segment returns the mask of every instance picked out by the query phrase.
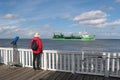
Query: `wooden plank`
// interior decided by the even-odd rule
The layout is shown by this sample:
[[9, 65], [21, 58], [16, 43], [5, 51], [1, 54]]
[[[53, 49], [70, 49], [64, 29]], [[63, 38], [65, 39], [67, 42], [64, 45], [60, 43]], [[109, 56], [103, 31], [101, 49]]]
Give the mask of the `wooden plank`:
[[57, 76], [58, 78], [61, 72], [56, 72], [54, 73], [48, 77], [45, 78], [45, 80], [56, 80]]
[[20, 72], [9, 78], [9, 80], [15, 80], [19, 77], [25, 74], [29, 71], [30, 71], [30, 68], [25, 68], [27, 69], [24, 69]]
[[66, 71], [66, 73], [62, 79], [63, 80], [69, 80], [70, 78], [71, 75], [72, 77], [72, 73], [67, 73]]
[[79, 74], [77, 78], [75, 79], [78, 80], [83, 80], [83, 78], [84, 76], [80, 74]]
[[17, 69], [9, 71], [2, 75], [0, 75], [0, 79], [3, 80], [9, 79], [8, 78], [13, 76], [19, 72], [24, 71], [22, 70], [24, 69], [20, 68], [18, 69]]
[[[55, 74], [55, 72], [53, 71], [50, 72], [46, 74], [42, 75], [42, 77], [39, 76], [39, 78], [38, 76], [39, 80], [48, 80], [46, 79], [52, 80], [48, 78]], [[45, 73], [46, 73], [46, 72], [45, 71]]]
[[97, 76], [93, 75], [90, 75], [89, 78], [89, 80], [97, 80]]
[[23, 69], [21, 68], [17, 69], [15, 69], [5, 72], [5, 74], [0, 75], [0, 78], [3, 78], [7, 76], [8, 75], [15, 74], [19, 71]]
[[83, 76], [82, 80], [89, 80], [89, 76], [87, 75], [83, 75]]
[[38, 76], [40, 76], [46, 72], [46, 71], [39, 70], [41, 71], [37, 72], [37, 74], [28, 78], [28, 80], [37, 80]]
[[120, 78], [112, 77], [106, 77], [102, 76], [92, 75], [78, 74], [79, 73], [75, 74], [70, 73], [66, 72], [52, 71], [36, 70], [35, 72], [32, 68], [21, 68], [23, 67], [19, 68], [21, 67], [13, 68], [8, 68], [8, 66], [2, 65], [0, 65], [0, 80], [120, 80]]
[[120, 78], [112, 77], [111, 76], [109, 80], [120, 80]]
[[79, 74], [72, 74], [69, 80], [76, 80]]
[[60, 71], [60, 75], [55, 79], [58, 80], [62, 80], [63, 76], [67, 73], [61, 72]]
[[42, 71], [44, 72], [40, 75], [39, 75], [32, 80], [42, 80], [40, 79], [50, 74], [50, 71]]
[[[96, 79], [99, 80], [104, 80], [104, 77], [102, 76], [97, 76]], [[106, 79], [105, 78], [105, 80], [106, 80]], [[108, 80], [109, 80], [109, 79], [108, 78]]]
[[10, 80], [18, 80], [16, 78], [20, 76], [16, 76], [19, 74], [23, 72], [24, 71], [28, 71], [23, 69], [22, 70], [16, 73], [14, 73], [7, 75], [3, 78], [0, 79], [7, 80], [9, 79]]
[[24, 74], [16, 78], [16, 80], [27, 80], [28, 77], [32, 75], [30, 74], [36, 73], [38, 72], [35, 72], [32, 68]]
[[30, 80], [27, 78], [30, 78], [35, 75], [39, 73], [40, 71], [41, 70], [36, 71], [33, 70], [29, 71], [28, 75], [26, 72], [27, 75], [25, 76], [21, 79], [18, 80]]
[[12, 71], [14, 71], [8, 68], [4, 69], [6, 68], [1, 68], [0, 73], [0, 77], [2, 75], [10, 72]]

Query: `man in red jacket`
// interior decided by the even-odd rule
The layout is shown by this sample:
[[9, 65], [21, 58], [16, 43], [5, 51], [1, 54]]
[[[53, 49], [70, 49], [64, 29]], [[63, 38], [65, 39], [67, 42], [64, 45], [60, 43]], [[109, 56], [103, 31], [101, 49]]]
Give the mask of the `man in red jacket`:
[[[38, 69], [39, 71], [40, 67], [40, 58], [43, 50], [42, 47], [42, 40], [38, 37], [40, 37], [39, 33], [35, 33], [34, 38], [31, 40], [30, 45], [31, 48], [33, 52], [33, 68], [34, 70]], [[32, 47], [32, 43], [34, 39], [36, 42], [37, 47], [38, 46], [36, 50], [33, 50]], [[36, 69], [35, 62], [37, 59], [37, 67]]]

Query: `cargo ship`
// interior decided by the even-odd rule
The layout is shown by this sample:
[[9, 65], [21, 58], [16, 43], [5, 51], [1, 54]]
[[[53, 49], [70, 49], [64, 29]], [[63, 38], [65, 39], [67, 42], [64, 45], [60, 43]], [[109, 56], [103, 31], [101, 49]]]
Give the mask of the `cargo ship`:
[[54, 33], [52, 40], [77, 40], [88, 41], [95, 40], [95, 35], [90, 35], [86, 32], [82, 32], [84, 33], [80, 33], [76, 35], [74, 34], [73, 33], [68, 36], [66, 36], [62, 33]]

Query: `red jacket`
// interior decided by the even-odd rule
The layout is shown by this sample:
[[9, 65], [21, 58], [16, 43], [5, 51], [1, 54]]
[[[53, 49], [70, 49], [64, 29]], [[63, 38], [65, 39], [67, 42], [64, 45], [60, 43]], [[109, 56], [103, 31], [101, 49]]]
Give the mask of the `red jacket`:
[[30, 42], [30, 48], [32, 44], [33, 39], [34, 41], [35, 39], [38, 46], [38, 49], [36, 50], [32, 50], [34, 54], [38, 54], [42, 53], [43, 50], [41, 49], [43, 48], [42, 44], [42, 40], [38, 37], [34, 37]]

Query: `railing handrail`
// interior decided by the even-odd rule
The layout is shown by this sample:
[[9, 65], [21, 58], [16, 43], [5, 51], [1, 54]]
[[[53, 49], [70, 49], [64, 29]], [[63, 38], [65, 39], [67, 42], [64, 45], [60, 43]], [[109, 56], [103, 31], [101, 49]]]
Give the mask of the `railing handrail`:
[[[41, 65], [42, 69], [47, 70], [62, 71], [75, 73], [79, 73], [90, 74], [108, 76], [106, 77], [110, 76], [119, 77], [120, 73], [120, 53], [101, 53], [91, 52], [87, 53], [83, 51], [65, 51], [49, 50], [44, 50], [41, 59]], [[19, 47], [18, 51], [19, 55], [19, 63], [24, 67], [32, 67], [33, 64], [32, 64], [33, 54], [31, 49], [20, 49]], [[8, 64], [8, 62], [13, 62], [13, 48], [6, 48], [0, 47], [0, 61], [1, 63]]]

